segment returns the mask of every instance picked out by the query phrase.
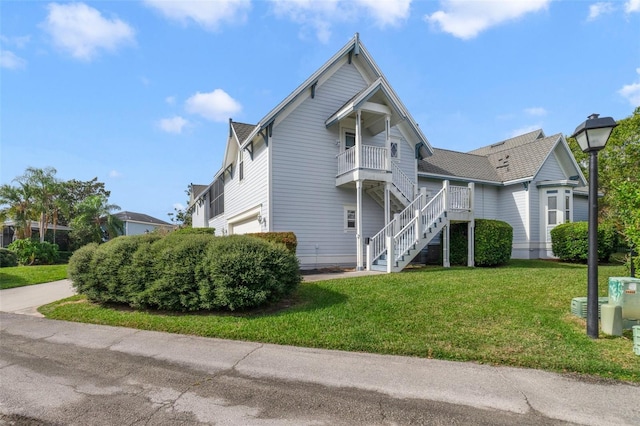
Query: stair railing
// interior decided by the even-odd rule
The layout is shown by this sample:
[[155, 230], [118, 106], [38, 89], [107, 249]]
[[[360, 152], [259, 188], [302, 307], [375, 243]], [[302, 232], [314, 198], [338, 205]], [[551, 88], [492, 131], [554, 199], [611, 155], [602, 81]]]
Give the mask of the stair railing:
[[401, 194], [409, 200], [414, 199], [414, 191], [415, 185], [411, 180], [399, 167], [395, 162], [391, 161], [392, 180], [392, 184], [399, 190]]

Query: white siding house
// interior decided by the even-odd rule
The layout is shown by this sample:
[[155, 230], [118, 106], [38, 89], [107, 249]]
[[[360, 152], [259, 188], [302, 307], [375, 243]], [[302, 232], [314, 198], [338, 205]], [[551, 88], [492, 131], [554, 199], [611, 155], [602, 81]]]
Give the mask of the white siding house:
[[[298, 240], [297, 255], [303, 268], [346, 265], [391, 272], [400, 270], [429, 244], [443, 242], [443, 263], [448, 266], [448, 225], [453, 221], [466, 222], [472, 237], [475, 217], [505, 220], [514, 227], [514, 257], [546, 257], [547, 242], [538, 235], [545, 235], [548, 199], [540, 198], [550, 186], [571, 190], [586, 183], [561, 135], [546, 138], [541, 130], [467, 153], [433, 149], [356, 34], [347, 44], [256, 124], [229, 122], [229, 132], [223, 163], [209, 185], [191, 185], [191, 210], [194, 227], [213, 227], [217, 235], [263, 232], [294, 232]], [[473, 244], [469, 244], [469, 257], [473, 265]], [[583, 204], [571, 202], [574, 209]]]

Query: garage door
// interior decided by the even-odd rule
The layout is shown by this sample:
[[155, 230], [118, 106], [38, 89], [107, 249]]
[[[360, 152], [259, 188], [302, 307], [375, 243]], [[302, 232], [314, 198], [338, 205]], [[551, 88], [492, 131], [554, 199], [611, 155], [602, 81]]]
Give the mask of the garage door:
[[233, 234], [260, 233], [262, 230], [261, 224], [258, 222], [257, 215], [248, 219], [232, 224], [230, 224], [232, 233]]

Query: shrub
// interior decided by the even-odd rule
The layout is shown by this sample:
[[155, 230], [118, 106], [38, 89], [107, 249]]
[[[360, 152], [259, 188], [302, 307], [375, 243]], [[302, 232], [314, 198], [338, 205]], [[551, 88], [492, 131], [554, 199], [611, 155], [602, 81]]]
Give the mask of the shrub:
[[77, 292], [86, 295], [90, 300], [95, 300], [99, 297], [100, 289], [97, 287], [92, 268], [93, 258], [98, 247], [98, 243], [91, 243], [76, 250], [69, 260], [67, 271], [68, 276]]
[[284, 244], [287, 249], [295, 255], [297, 247], [297, 240], [296, 235], [292, 232], [267, 232], [263, 233], [258, 233], [246, 234], [252, 236], [269, 241], [277, 243]]
[[56, 262], [58, 258], [58, 245], [47, 242], [41, 242], [30, 239], [18, 239], [20, 240], [13, 241], [7, 248], [15, 253], [17, 256], [19, 264], [25, 265], [42, 264], [52, 264]]
[[165, 236], [153, 234], [131, 237], [119, 237], [99, 246], [94, 244], [80, 248], [70, 259], [68, 273], [79, 293], [87, 294], [88, 299], [99, 302], [114, 302], [125, 303], [131, 306], [176, 311], [191, 311], [203, 309], [245, 309], [276, 301], [294, 290], [300, 281], [298, 259], [283, 245], [248, 236], [215, 237], [211, 235], [195, 233], [172, 233]]
[[12, 251], [5, 248], [0, 248], [0, 267], [13, 267], [18, 265], [18, 258], [15, 252]]
[[199, 288], [204, 308], [225, 308], [231, 310], [251, 308], [275, 301], [291, 293], [301, 281], [298, 261], [295, 255], [281, 244], [277, 244], [249, 236], [230, 236], [216, 238], [214, 243], [208, 248], [203, 265], [203, 279]]
[[[513, 230], [511, 226], [507, 223], [502, 221], [483, 219], [475, 219], [474, 265], [479, 266], [494, 266], [506, 263], [511, 257]], [[467, 223], [452, 223], [450, 231], [450, 260], [451, 264], [467, 265]]]
[[[559, 225], [551, 230], [552, 248], [554, 255], [563, 261], [572, 262], [587, 262], [588, 258], [588, 222], [573, 222]], [[608, 262], [617, 244], [617, 234], [614, 227], [609, 224], [604, 223], [598, 225], [598, 260], [602, 262]]]
[[185, 234], [211, 235], [215, 235], [215, 228], [203, 228], [183, 227], [185, 228], [180, 228], [172, 232], [172, 234], [184, 235]]

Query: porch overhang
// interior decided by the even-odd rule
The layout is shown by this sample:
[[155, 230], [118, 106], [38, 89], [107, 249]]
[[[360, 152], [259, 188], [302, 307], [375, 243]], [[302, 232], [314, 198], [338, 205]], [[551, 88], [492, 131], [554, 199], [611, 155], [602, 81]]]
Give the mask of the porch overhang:
[[342, 174], [336, 177], [336, 186], [341, 186], [358, 181], [367, 181], [388, 182], [392, 182], [392, 172], [383, 170], [359, 169], [355, 169], [348, 172]]

